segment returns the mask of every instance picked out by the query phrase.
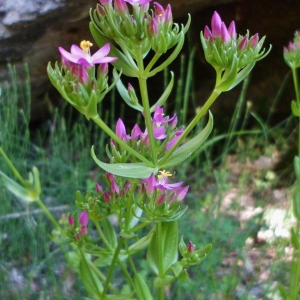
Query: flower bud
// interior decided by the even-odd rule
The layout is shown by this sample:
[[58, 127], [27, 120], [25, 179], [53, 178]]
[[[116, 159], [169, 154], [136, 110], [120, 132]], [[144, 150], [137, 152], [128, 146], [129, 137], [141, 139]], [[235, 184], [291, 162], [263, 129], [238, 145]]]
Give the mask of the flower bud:
[[68, 222], [70, 226], [74, 226], [75, 222], [74, 218], [70, 213], [68, 216]]
[[87, 226], [83, 225], [82, 227], [81, 225], [80, 231], [81, 235], [86, 235], [88, 233], [88, 229]]
[[100, 184], [96, 183], [95, 186], [96, 191], [98, 194], [102, 194], [103, 193], [103, 189]]
[[220, 17], [218, 13], [215, 11], [212, 18], [211, 24], [212, 32], [212, 36], [215, 37], [220, 37], [221, 35], [221, 26], [222, 22]]
[[195, 245], [190, 241], [187, 246], [187, 252], [190, 253], [194, 252], [195, 250]]
[[103, 194], [103, 198], [106, 203], [109, 203], [110, 201], [110, 194], [108, 192], [104, 192]]
[[80, 215], [79, 219], [79, 223], [83, 226], [86, 226], [88, 223], [88, 215], [87, 211], [83, 211]]
[[111, 184], [111, 190], [114, 194], [115, 193], [119, 194], [120, 191], [118, 186], [116, 182], [113, 180]]
[[162, 194], [157, 198], [156, 202], [158, 206], [159, 205], [163, 204], [164, 201], [166, 197], [166, 194]]
[[239, 50], [243, 51], [246, 50], [246, 49], [248, 45], [248, 37], [246, 34], [244, 37], [240, 42], [238, 46]]

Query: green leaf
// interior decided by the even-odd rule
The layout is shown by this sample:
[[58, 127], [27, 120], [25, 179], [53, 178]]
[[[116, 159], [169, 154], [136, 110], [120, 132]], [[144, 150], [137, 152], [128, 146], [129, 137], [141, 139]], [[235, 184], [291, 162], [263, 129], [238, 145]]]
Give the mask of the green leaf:
[[[117, 60], [111, 64], [118, 70], [122, 70], [122, 73], [127, 76], [132, 77], [137, 77], [137, 75], [136, 75], [138, 71], [137, 67], [132, 66], [124, 54], [111, 44], [110, 45], [110, 50], [109, 55], [114, 57], [118, 57], [118, 60]], [[102, 34], [99, 29], [94, 25], [93, 20], [93, 18], [89, 25], [91, 33], [94, 39], [99, 47], [102, 47], [109, 42]]]
[[2, 181], [5, 187], [13, 194], [20, 199], [25, 201], [26, 202], [32, 202], [36, 201], [39, 197], [38, 191], [35, 191], [33, 188], [29, 187], [24, 187], [20, 185], [0, 171], [0, 177], [2, 177]]
[[120, 295], [114, 295], [108, 294], [107, 296], [106, 294], [106, 299], [113, 300], [127, 300], [132, 299], [132, 294]]
[[248, 76], [252, 69], [254, 68], [255, 64], [256, 63], [253, 63], [249, 64], [244, 68], [240, 71], [238, 73], [236, 77], [236, 79], [232, 85], [231, 85], [227, 91], [231, 90], [233, 88], [237, 85]]
[[297, 186], [293, 194], [293, 210], [294, 216], [298, 219], [296, 220], [300, 221], [300, 186]]
[[149, 233], [145, 236], [141, 238], [135, 243], [130, 246], [128, 250], [129, 250], [129, 254], [131, 255], [146, 248], [149, 244], [151, 240], [155, 230], [155, 227], [153, 227]]
[[295, 174], [298, 180], [300, 180], [300, 160], [298, 156], [295, 156], [294, 159], [293, 163], [294, 167]]
[[81, 280], [84, 285], [87, 292], [91, 295], [95, 296], [99, 296], [99, 292], [101, 293], [103, 289], [103, 286], [100, 280], [93, 269], [86, 263], [87, 257], [84, 259], [83, 257], [80, 261], [79, 266], [79, 273]]
[[[122, 79], [119, 79], [116, 84], [117, 89], [120, 95], [127, 105], [141, 112], [143, 112], [143, 106], [142, 106], [138, 103], [133, 103], [129, 95], [128, 91], [123, 84], [121, 80]], [[114, 68], [113, 73], [114, 78], [117, 78], [117, 73], [115, 69]]]
[[118, 244], [116, 233], [113, 226], [112, 225], [109, 220], [109, 219], [105, 218], [107, 219], [102, 220], [101, 222], [104, 234], [108, 242], [113, 249], [115, 249], [117, 246], [117, 242]]
[[148, 286], [141, 275], [138, 273], [136, 273], [134, 277], [134, 283], [138, 300], [149, 300], [153, 299]]
[[[165, 274], [173, 264], [177, 262], [178, 256], [178, 226], [177, 221], [173, 222], [163, 222], [160, 224], [161, 228], [161, 235], [158, 241], [158, 232], [157, 228], [152, 238], [147, 252], [147, 261], [148, 265], [153, 272], [157, 275], [159, 275], [159, 262], [158, 249], [162, 247], [162, 252], [161, 254], [163, 258], [163, 262], [162, 271], [164, 273], [159, 276], [165, 275]], [[159, 224], [155, 225], [159, 227]]]
[[168, 285], [177, 279], [175, 276], [168, 275], [163, 278], [157, 277], [154, 280], [153, 286], [156, 288], [158, 288], [163, 287]]
[[169, 72], [171, 73], [171, 78], [170, 82], [164, 92], [155, 104], [150, 108], [150, 112], [154, 112], [156, 107], [158, 106], [161, 107], [165, 103], [169, 96], [172, 90], [174, 83], [174, 74], [173, 72]]
[[289, 299], [284, 286], [280, 283], [278, 285], [278, 289], [281, 296], [284, 300], [288, 300]]
[[[236, 55], [234, 55], [230, 69], [226, 69], [224, 74], [223, 75], [220, 84], [216, 86], [216, 90], [220, 91], [221, 92], [230, 90], [232, 88], [237, 84], [236, 81], [237, 76], [238, 72], [238, 60]], [[239, 81], [237, 82], [240, 82], [243, 78]]]
[[295, 232], [294, 228], [292, 228], [290, 229], [291, 235], [291, 240], [292, 244], [295, 249], [295, 250], [299, 250], [300, 248], [299, 239]]
[[158, 168], [155, 168], [149, 167], [144, 163], [128, 163], [110, 164], [102, 162], [97, 158], [94, 152], [94, 148], [92, 147], [91, 151], [91, 155], [97, 165], [106, 171], [115, 175], [120, 176], [131, 178], [149, 178], [152, 173], [156, 174], [158, 172]]
[[168, 169], [174, 167], [178, 165], [184, 161], [203, 144], [211, 132], [213, 127], [213, 117], [211, 113], [209, 111], [209, 119], [208, 123], [202, 131], [196, 136], [184, 144], [174, 151], [174, 152], [166, 162], [161, 165], [160, 166], [161, 169]]
[[300, 111], [298, 107], [297, 108], [297, 103], [294, 101], [292, 101], [291, 104], [291, 109], [294, 116], [299, 117], [300, 117]]

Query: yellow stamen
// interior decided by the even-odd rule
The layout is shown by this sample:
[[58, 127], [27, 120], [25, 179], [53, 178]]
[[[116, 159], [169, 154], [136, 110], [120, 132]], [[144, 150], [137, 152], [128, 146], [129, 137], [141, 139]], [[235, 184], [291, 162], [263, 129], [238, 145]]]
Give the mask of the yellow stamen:
[[171, 177], [173, 175], [168, 171], [163, 170], [158, 172], [161, 174], [157, 176], [159, 180], [160, 179], [167, 177]]
[[80, 47], [85, 53], [89, 53], [90, 47], [94, 46], [93, 45], [90, 41], [83, 40], [82, 42], [81, 40]]

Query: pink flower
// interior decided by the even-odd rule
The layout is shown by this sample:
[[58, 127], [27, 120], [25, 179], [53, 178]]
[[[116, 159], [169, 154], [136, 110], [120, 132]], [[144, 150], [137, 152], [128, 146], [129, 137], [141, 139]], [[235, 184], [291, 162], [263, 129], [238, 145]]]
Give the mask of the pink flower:
[[126, 141], [129, 137], [126, 133], [125, 125], [124, 125], [123, 121], [119, 118], [116, 125], [116, 134], [118, 137], [124, 141]]
[[58, 48], [63, 58], [69, 61], [80, 65], [84, 67], [90, 67], [96, 65], [94, 64], [108, 63], [117, 60], [117, 58], [115, 57], [111, 57], [107, 56], [110, 50], [110, 46], [109, 44], [105, 44], [105, 45], [92, 55], [91, 55], [89, 51], [86, 52], [80, 48], [76, 45], [72, 45], [71, 48], [70, 52], [67, 51], [61, 47]]

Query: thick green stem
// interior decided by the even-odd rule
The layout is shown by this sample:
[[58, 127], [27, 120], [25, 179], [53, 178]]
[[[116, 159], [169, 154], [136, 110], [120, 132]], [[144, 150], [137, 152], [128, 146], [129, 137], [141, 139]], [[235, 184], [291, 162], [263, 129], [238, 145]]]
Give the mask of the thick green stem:
[[123, 238], [120, 238], [112, 260], [111, 263], [104, 286], [102, 294], [102, 295], [104, 299], [107, 292], [108, 287], [111, 280], [116, 263], [117, 263], [119, 254], [123, 244], [124, 240]]
[[156, 166], [157, 164], [156, 142], [153, 133], [153, 128], [151, 118], [150, 108], [149, 101], [147, 85], [147, 76], [144, 74], [148, 74], [144, 71], [144, 67], [143, 60], [141, 52], [139, 48], [136, 49], [137, 60], [137, 64], [140, 71], [138, 77], [140, 90], [144, 112], [145, 122], [149, 139], [151, 151], [152, 153], [152, 161]]
[[131, 154], [137, 158], [141, 161], [143, 161], [147, 166], [154, 167], [154, 164], [148, 160], [142, 155], [133, 149], [128, 145], [113, 132], [105, 123], [100, 117], [98, 114], [97, 116], [93, 117], [93, 121], [100, 127], [115, 141], [119, 144]]
[[[162, 226], [161, 222], [158, 222], [157, 225], [157, 233], [158, 257], [158, 261], [159, 265], [158, 266], [159, 272], [158, 276], [162, 278], [163, 278], [164, 274], [163, 261], [163, 249], [164, 241], [162, 241]], [[163, 300], [164, 298], [164, 289], [163, 287], [159, 287], [158, 290], [158, 300]]]
[[[292, 70], [294, 86], [296, 97], [297, 108], [300, 109], [300, 101], [299, 94], [298, 77], [297, 70], [296, 68], [292, 68]], [[299, 119], [298, 126], [298, 157], [300, 157], [300, 118], [297, 119]]]
[[203, 117], [210, 107], [220, 94], [221, 92], [215, 89], [214, 90], [204, 105], [200, 110], [198, 113], [186, 128], [178, 140], [163, 158], [160, 162], [160, 165], [163, 165], [178, 147], [188, 135], [197, 124], [202, 117]]

